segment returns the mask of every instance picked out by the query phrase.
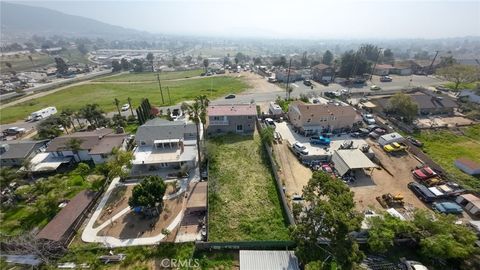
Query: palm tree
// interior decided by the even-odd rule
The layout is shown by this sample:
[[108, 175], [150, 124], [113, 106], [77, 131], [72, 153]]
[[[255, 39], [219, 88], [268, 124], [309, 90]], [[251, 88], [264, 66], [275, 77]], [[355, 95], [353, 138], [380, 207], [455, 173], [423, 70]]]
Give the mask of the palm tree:
[[134, 116], [132, 105], [131, 102], [132, 100], [129, 96], [127, 99], [131, 113], [132, 116]]
[[205, 140], [205, 133], [206, 135], [205, 127], [207, 119], [207, 109], [210, 101], [209, 100], [206, 95], [200, 95], [202, 96], [198, 96], [196, 99], [200, 104], [201, 111], [200, 116], [200, 120], [202, 124], [202, 128], [203, 134], [202, 138]]
[[195, 100], [195, 102], [189, 106], [188, 110], [188, 114], [189, 118], [190, 119], [195, 123], [197, 131], [197, 141], [198, 161], [200, 174], [201, 176], [202, 171], [201, 160], [200, 139], [200, 121], [201, 123], [200, 116], [202, 111], [201, 108], [201, 103], [197, 100]]
[[74, 111], [68, 108], [63, 110], [62, 109], [61, 116], [62, 116], [66, 117], [70, 123], [71, 126], [73, 127], [74, 131], [77, 131], [76, 127], [73, 120]]
[[81, 148], [82, 140], [75, 138], [71, 138], [65, 145], [66, 148], [70, 150], [76, 155], [77, 155], [79, 161], [81, 160], [79, 154], [79, 150], [81, 150]]
[[114, 99], [115, 103], [115, 104], [117, 108], [118, 114], [121, 115], [120, 106], [119, 108], [120, 102], [117, 98]]

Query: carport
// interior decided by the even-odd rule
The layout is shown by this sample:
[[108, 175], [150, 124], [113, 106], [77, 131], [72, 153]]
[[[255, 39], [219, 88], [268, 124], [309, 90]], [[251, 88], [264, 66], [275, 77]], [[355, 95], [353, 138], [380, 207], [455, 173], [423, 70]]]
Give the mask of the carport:
[[343, 149], [341, 150], [335, 150], [332, 156], [332, 160], [338, 173], [342, 176], [346, 174], [351, 171], [361, 169], [374, 168], [379, 167], [369, 159], [363, 152], [358, 149]]

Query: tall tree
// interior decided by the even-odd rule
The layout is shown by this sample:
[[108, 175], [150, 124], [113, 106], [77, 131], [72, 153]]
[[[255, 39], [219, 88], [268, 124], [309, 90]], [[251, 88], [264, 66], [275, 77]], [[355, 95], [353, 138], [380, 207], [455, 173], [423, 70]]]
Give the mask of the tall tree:
[[81, 162], [81, 156], [80, 158], [79, 151], [81, 150], [81, 146], [83, 142], [81, 139], [75, 138], [71, 138], [66, 142], [65, 146], [67, 150], [71, 150], [73, 153], [73, 154], [77, 156], [79, 162], [80, 160]]
[[59, 57], [55, 57], [55, 61], [57, 70], [57, 73], [64, 75], [68, 73], [68, 66], [63, 59], [64, 58]]
[[60, 116], [65, 118], [69, 121], [70, 125], [74, 128], [74, 131], [77, 131], [77, 129], [74, 123], [73, 119], [74, 115], [74, 111], [72, 109], [68, 108], [61, 111]]
[[445, 78], [445, 79], [454, 83], [454, 90], [457, 91], [459, 87], [462, 83], [470, 83], [480, 79], [480, 68], [473, 66], [455, 64], [457, 65], [453, 65], [438, 69], [436, 72], [436, 74], [441, 76]]
[[397, 93], [389, 99], [389, 102], [387, 110], [390, 113], [398, 116], [402, 118], [406, 123], [411, 123], [415, 117], [418, 113], [418, 104], [414, 102], [411, 96], [407, 95], [403, 93]]
[[127, 99], [131, 113], [131, 116], [134, 117], [133, 109], [132, 104], [131, 100], [132, 102], [132, 100], [129, 96]]
[[113, 60], [112, 63], [112, 72], [117, 72], [122, 70], [122, 66], [117, 60]]
[[376, 61], [380, 51], [380, 49], [376, 46], [372, 44], [365, 44], [361, 46], [358, 51], [369, 61], [375, 62]]
[[90, 125], [94, 127], [100, 127], [105, 118], [106, 117], [102, 114], [104, 113], [101, 109], [99, 105], [94, 103], [95, 104], [86, 104], [84, 107], [80, 108], [79, 112], [82, 117], [87, 120]]
[[114, 102], [115, 103], [118, 113], [118, 115], [121, 115], [120, 106], [120, 101], [116, 98], [115, 97]]
[[146, 57], [147, 61], [150, 63], [152, 72], [154, 71], [154, 64], [153, 66], [154, 57], [153, 53], [149, 52]]
[[107, 176], [110, 180], [116, 177], [126, 177], [128, 174], [128, 169], [130, 169], [132, 165], [131, 162], [134, 156], [132, 152], [128, 151], [120, 150], [115, 147], [112, 151], [113, 156], [107, 161], [105, 166], [108, 172]]
[[130, 64], [128, 60], [124, 58], [122, 58], [120, 63], [122, 67], [123, 70], [126, 71], [130, 70]]
[[195, 123], [197, 131], [197, 146], [198, 162], [200, 173], [202, 173], [202, 163], [200, 139], [200, 126], [201, 122], [202, 106], [201, 102], [197, 98], [194, 103], [190, 105], [189, 106], [188, 113], [189, 119]]
[[139, 184], [134, 187], [132, 191], [132, 195], [129, 199], [128, 203], [131, 208], [140, 207], [144, 207], [148, 209], [156, 209], [158, 214], [158, 209], [163, 209], [163, 198], [166, 191], [166, 185], [162, 178], [158, 176], [147, 176]]
[[382, 62], [385, 63], [391, 64], [393, 65], [395, 60], [394, 59], [394, 55], [392, 51], [390, 50], [392, 49], [385, 49], [383, 52], [383, 57]]
[[[354, 210], [355, 205], [353, 199], [353, 194], [348, 187], [342, 182], [332, 178], [331, 176], [323, 172], [315, 172], [303, 191], [303, 195], [306, 206], [301, 214], [295, 213], [297, 220], [296, 225], [292, 227], [292, 238], [297, 242], [297, 256], [306, 264], [321, 261], [323, 266], [335, 263], [340, 265], [342, 269], [351, 269], [363, 259], [363, 255], [351, 233], [359, 229], [363, 217]], [[328, 245], [321, 246], [318, 242], [322, 239], [329, 239], [330, 241]]]
[[322, 59], [322, 63], [326, 65], [331, 65], [333, 60], [333, 56], [334, 57], [330, 50], [327, 50], [323, 55]]
[[209, 61], [206, 57], [204, 60], [203, 58], [203, 63], [205, 71], [206, 73], [209, 65]]

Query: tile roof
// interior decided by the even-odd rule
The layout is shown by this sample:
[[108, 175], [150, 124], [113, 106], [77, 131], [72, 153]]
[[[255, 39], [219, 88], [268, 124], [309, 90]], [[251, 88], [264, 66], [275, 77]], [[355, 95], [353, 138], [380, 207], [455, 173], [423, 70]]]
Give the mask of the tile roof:
[[235, 105], [212, 105], [207, 108], [207, 114], [210, 116], [255, 116], [257, 115], [256, 106], [255, 104], [237, 104]]
[[74, 197], [36, 236], [37, 239], [45, 239], [55, 241], [61, 241], [66, 235], [70, 229], [86, 209], [90, 203], [95, 199], [96, 192], [91, 191], [87, 190], [83, 190]]

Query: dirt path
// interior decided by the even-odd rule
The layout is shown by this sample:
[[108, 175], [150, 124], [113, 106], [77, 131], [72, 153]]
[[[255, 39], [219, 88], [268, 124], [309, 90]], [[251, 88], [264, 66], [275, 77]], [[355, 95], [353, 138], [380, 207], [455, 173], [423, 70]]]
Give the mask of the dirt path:
[[274, 144], [274, 153], [281, 168], [280, 176], [286, 188], [287, 197], [290, 197], [294, 194], [302, 194], [303, 188], [308, 182], [312, 176], [312, 171], [308, 168], [302, 165], [288, 147], [286, 141], [281, 144]]

